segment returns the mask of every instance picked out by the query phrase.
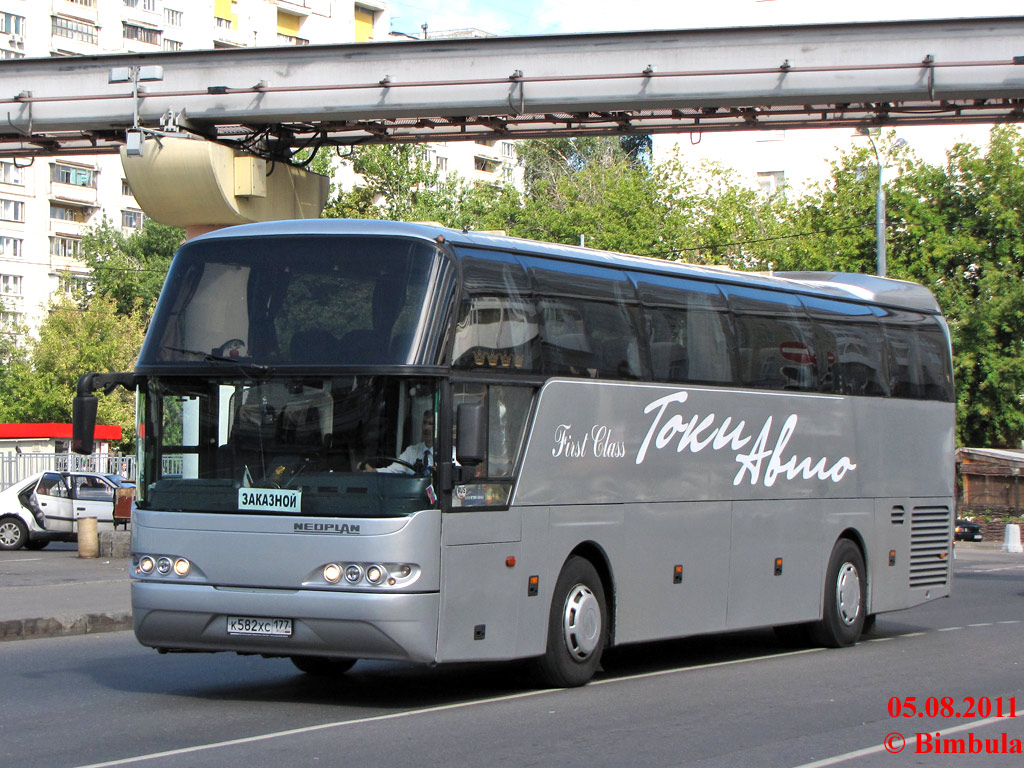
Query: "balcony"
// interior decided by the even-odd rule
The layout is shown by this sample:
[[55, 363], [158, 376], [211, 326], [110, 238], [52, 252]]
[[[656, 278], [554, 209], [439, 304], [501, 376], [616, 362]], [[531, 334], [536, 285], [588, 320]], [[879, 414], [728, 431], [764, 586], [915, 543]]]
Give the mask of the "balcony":
[[69, 17], [89, 22], [97, 25], [99, 16], [98, 8], [99, 0], [53, 0], [51, 7], [53, 15], [57, 15]]
[[52, 181], [50, 185], [50, 200], [55, 203], [83, 207], [96, 207], [98, 203], [98, 190], [94, 187]]

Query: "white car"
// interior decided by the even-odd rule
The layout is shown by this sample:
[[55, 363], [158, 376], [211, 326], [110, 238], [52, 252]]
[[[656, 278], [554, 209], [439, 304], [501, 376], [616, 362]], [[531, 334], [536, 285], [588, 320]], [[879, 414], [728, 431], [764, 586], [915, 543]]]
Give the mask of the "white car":
[[119, 507], [123, 508], [125, 493], [118, 494], [118, 489], [130, 489], [129, 493], [134, 496], [134, 485], [117, 476], [88, 472], [45, 471], [31, 476], [0, 492], [0, 550], [15, 550], [20, 548], [41, 549], [53, 540], [75, 541], [77, 534], [77, 522], [80, 518], [96, 517], [98, 531], [112, 529], [115, 521], [115, 501], [121, 496]]

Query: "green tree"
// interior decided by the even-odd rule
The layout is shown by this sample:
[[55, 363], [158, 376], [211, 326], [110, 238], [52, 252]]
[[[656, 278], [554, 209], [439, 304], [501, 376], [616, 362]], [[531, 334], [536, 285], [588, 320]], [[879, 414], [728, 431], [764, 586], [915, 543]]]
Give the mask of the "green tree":
[[148, 316], [152, 312], [174, 253], [186, 235], [182, 229], [161, 224], [151, 219], [145, 221], [142, 229], [127, 236], [106, 217], [82, 237], [82, 259], [92, 270], [91, 285], [96, 294], [114, 300], [119, 314], [130, 315], [138, 308]]
[[[126, 315], [120, 313], [114, 300], [96, 295], [85, 309], [66, 297], [53, 303], [39, 331], [39, 337], [28, 344], [27, 354], [7, 370], [0, 407], [0, 421], [19, 422], [70, 422], [71, 405], [79, 375], [91, 371], [124, 371], [132, 369], [142, 344], [146, 320], [140, 309]], [[124, 444], [134, 442], [134, 396], [120, 389], [112, 395], [100, 398], [98, 417], [100, 423], [121, 425], [124, 430]]]

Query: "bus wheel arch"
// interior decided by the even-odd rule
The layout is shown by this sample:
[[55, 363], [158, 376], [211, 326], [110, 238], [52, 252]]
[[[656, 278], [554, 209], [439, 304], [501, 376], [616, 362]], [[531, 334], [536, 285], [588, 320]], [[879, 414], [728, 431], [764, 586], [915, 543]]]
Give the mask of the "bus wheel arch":
[[570, 554], [562, 567], [553, 590], [547, 628], [545, 653], [536, 660], [535, 667], [539, 677], [544, 683], [553, 687], [575, 687], [586, 684], [599, 668], [602, 654], [609, 643], [611, 632], [610, 570], [602, 551], [595, 545], [581, 545]]
[[864, 550], [855, 533], [849, 530], [839, 537], [832, 548], [827, 567], [824, 584], [822, 618], [812, 625], [812, 636], [816, 643], [828, 647], [838, 648], [853, 645], [859, 639], [865, 624], [868, 606], [868, 581]]

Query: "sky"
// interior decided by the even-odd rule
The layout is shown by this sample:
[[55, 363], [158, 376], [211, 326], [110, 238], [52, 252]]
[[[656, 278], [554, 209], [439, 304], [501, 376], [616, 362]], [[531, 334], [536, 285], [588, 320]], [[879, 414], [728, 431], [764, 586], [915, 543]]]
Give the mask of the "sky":
[[646, 0], [632, 4], [622, 0], [386, 0], [390, 12], [392, 31], [419, 35], [425, 22], [431, 31], [476, 28], [502, 36], [617, 31], [636, 29], [655, 29], [865, 21], [972, 16], [1024, 15], [1024, 0], [975, 0], [967, 4], [962, 0], [856, 0], [852, 3], [829, 0]]

